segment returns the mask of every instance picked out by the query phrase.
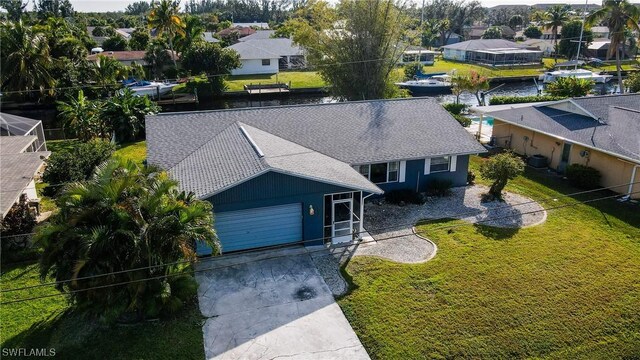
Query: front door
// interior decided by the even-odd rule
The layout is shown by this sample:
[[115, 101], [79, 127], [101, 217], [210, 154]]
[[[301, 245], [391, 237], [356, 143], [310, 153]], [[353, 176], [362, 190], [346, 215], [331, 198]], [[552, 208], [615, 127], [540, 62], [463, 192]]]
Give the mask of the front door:
[[334, 200], [333, 203], [332, 228], [332, 243], [343, 243], [352, 241], [352, 214], [353, 204], [352, 199], [343, 199], [339, 200]]
[[564, 143], [561, 155], [561, 158], [558, 166], [558, 170], [560, 173], [564, 173], [569, 161], [572, 143]]

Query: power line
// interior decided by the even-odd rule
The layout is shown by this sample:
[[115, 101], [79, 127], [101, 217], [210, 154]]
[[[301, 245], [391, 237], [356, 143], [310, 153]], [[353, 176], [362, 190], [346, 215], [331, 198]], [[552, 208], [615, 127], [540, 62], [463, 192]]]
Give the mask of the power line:
[[[19, 299], [0, 303], [0, 305], [4, 305], [50, 297], [59, 296], [109, 287], [160, 279], [187, 274], [193, 274], [205, 271], [216, 270], [263, 260], [279, 258], [287, 255], [279, 255], [277, 256], [269, 257], [258, 260], [254, 260], [217, 267], [195, 270], [187, 272], [182, 272], [153, 277], [149, 278], [139, 279], [112, 284], [103, 285], [84, 289], [72, 290], [65, 293], [61, 293], [29, 298]], [[516, 214], [508, 215], [501, 217], [483, 219], [475, 222], [466, 222], [458, 224], [447, 225], [430, 229], [432, 231], [446, 229], [456, 228], [461, 226], [472, 225], [525, 215], [532, 214], [590, 203], [622, 196], [618, 194], [567, 204]], [[333, 249], [388, 240], [404, 237], [407, 234], [402, 234], [379, 239], [374, 239], [366, 241], [362, 241], [356, 244], [342, 244], [333, 246]], [[307, 253], [313, 253], [327, 250], [323, 248], [316, 250], [307, 250]], [[437, 220], [439, 219], [427, 219], [427, 222]], [[21, 289], [10, 289], [10, 291], [15, 291]], [[630, 194], [640, 193], [639, 191]], [[295, 245], [300, 245], [297, 242]]]

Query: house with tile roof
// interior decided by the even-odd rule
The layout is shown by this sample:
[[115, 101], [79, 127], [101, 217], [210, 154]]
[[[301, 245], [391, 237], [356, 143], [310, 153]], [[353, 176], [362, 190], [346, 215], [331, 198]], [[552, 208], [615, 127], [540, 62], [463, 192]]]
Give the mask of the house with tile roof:
[[547, 158], [548, 167], [562, 173], [568, 165], [579, 164], [592, 167], [601, 172], [601, 185], [607, 187], [625, 184], [612, 190], [629, 195], [633, 198], [640, 198], [640, 94], [626, 94], [621, 95], [594, 96], [569, 99], [553, 102], [529, 104], [500, 105], [475, 108], [475, 111], [493, 118], [493, 127], [492, 142], [497, 146], [511, 149], [516, 153], [526, 156], [541, 155]]
[[[211, 202], [214, 206], [216, 230], [224, 252], [294, 243], [317, 244], [352, 241], [364, 232], [366, 223], [364, 216], [365, 199], [395, 190], [425, 192], [436, 179], [450, 181], [453, 186], [466, 186], [469, 155], [484, 152], [484, 148], [435, 100], [428, 98], [416, 98], [322, 104], [158, 114], [146, 118], [147, 162], [165, 168], [180, 184], [181, 188]], [[201, 246], [198, 253], [205, 254], [211, 250]]]

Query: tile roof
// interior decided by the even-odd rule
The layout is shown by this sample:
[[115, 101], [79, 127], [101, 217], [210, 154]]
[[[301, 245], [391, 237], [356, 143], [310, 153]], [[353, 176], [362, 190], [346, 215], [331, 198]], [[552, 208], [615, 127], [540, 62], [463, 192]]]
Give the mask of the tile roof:
[[510, 123], [549, 134], [602, 151], [607, 152], [628, 160], [640, 163], [640, 94], [627, 94], [623, 95], [595, 96], [567, 100], [590, 113], [593, 117], [578, 113], [581, 109], [571, 112], [558, 108], [558, 102], [546, 103], [541, 105], [486, 112], [487, 114]]
[[[349, 183], [364, 189], [369, 182], [362, 183], [363, 178], [348, 165], [422, 158], [434, 156], [479, 153], [485, 149], [434, 100], [429, 98], [411, 99], [385, 100], [260, 108], [178, 113], [165, 113], [147, 117], [146, 124], [148, 162], [169, 170], [191, 190], [203, 194], [232, 185], [268, 169], [336, 183]], [[237, 124], [243, 126], [265, 154], [264, 158], [256, 159], [255, 152]]]

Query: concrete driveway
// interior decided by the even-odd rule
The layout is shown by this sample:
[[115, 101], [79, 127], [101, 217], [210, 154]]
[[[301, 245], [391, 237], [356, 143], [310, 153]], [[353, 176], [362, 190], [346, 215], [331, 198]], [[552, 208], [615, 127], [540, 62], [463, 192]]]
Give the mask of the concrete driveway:
[[226, 257], [201, 261], [198, 265], [200, 269], [220, 268], [197, 273], [196, 277], [200, 285], [198, 291], [200, 310], [207, 319], [203, 327], [206, 359], [369, 359], [368, 355], [339, 307], [335, 302], [331, 292], [316, 268], [309, 254], [302, 248], [297, 248]]

